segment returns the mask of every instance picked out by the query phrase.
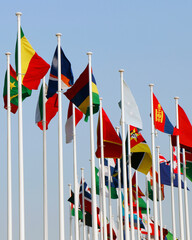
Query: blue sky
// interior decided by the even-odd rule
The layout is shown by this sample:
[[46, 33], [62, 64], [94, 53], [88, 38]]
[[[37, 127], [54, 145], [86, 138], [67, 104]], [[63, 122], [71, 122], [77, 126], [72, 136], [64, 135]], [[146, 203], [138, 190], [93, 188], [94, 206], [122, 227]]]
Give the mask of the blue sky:
[[[161, 1], [125, 1], [99, 1], [36, 1], [32, 2], [16, 1], [2, 3], [1, 23], [0, 28], [1, 35], [0, 54], [0, 88], [3, 94], [4, 75], [6, 70], [6, 61], [5, 52], [11, 51], [11, 62], [14, 67], [14, 53], [17, 30], [17, 20], [15, 14], [18, 10], [22, 12], [21, 23], [25, 35], [35, 50], [50, 64], [57, 44], [56, 33], [62, 32], [61, 44], [64, 51], [71, 63], [74, 76], [76, 80], [86, 66], [88, 60], [86, 52], [93, 51], [92, 65], [100, 96], [103, 97], [103, 107], [114, 126], [119, 126], [120, 110], [117, 104], [120, 98], [120, 76], [118, 70], [124, 68], [124, 78], [134, 96], [138, 105], [143, 122], [143, 129], [142, 134], [151, 147], [150, 132], [150, 98], [149, 83], [155, 83], [154, 92], [173, 124], [175, 124], [175, 113], [174, 96], [180, 96], [179, 103], [192, 121], [191, 101], [192, 97], [191, 93], [192, 61], [192, 39], [191, 20], [192, 3], [188, 1], [182, 2], [177, 0]], [[42, 175], [42, 133], [35, 124], [35, 112], [39, 91], [33, 91], [32, 96], [23, 102], [24, 165], [25, 187], [25, 205], [26, 239], [42, 239], [43, 230], [42, 219], [43, 215], [42, 204], [43, 200]], [[49, 226], [49, 239], [58, 239], [59, 234], [58, 221], [58, 122], [57, 115], [50, 124], [47, 133], [48, 194]], [[6, 111], [3, 107], [3, 95], [0, 101], [0, 130], [1, 134], [0, 141], [0, 213], [0, 239], [6, 239], [7, 176], [6, 151]], [[12, 116], [12, 176], [13, 198], [13, 235], [15, 240], [19, 239], [18, 222], [18, 118], [17, 114]], [[64, 180], [66, 239], [69, 235], [68, 194], [68, 183], [73, 184], [73, 159], [72, 144], [66, 145], [64, 127], [67, 115], [68, 101], [64, 95], [62, 99], [63, 107], [63, 128]], [[90, 156], [89, 139], [89, 124], [82, 121], [77, 128], [77, 136], [78, 176], [80, 181], [80, 168], [85, 167], [85, 177], [89, 185], [91, 184], [89, 160]], [[163, 204], [164, 224], [171, 230], [170, 188], [166, 187], [166, 198]], [[156, 142], [160, 147], [160, 152], [169, 160], [169, 140], [167, 135], [159, 133]], [[94, 115], [95, 134], [98, 115]], [[144, 176], [139, 173], [139, 181], [144, 183]], [[141, 188], [145, 193], [145, 185], [141, 183]], [[189, 191], [189, 202], [191, 201], [192, 195]], [[189, 188], [192, 189], [192, 185], [188, 180]], [[114, 213], [117, 206], [114, 202]], [[174, 195], [177, 199], [177, 189]], [[48, 81], [48, 74], [45, 80]]]

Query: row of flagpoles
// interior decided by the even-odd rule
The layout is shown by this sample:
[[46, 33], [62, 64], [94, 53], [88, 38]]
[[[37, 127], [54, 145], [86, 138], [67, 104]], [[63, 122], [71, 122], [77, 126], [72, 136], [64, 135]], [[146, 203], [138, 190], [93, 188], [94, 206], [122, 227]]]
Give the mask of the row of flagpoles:
[[[118, 170], [118, 177], [119, 199], [118, 198], [119, 239], [135, 240], [134, 225], [133, 203], [132, 182], [132, 160], [130, 132], [131, 126], [142, 129], [142, 124], [138, 108], [131, 93], [128, 100], [125, 91], [130, 91], [124, 81], [123, 76], [124, 69], [120, 71], [121, 93], [121, 142], [116, 142], [116, 140], [111, 140], [115, 147], [120, 146], [121, 155], [113, 156], [113, 158], [117, 158]], [[94, 133], [93, 114], [99, 110], [100, 130], [100, 140], [99, 150], [96, 151], [96, 157], [99, 153], [101, 173], [100, 174], [100, 203], [101, 239], [107, 240], [108, 236], [107, 232], [106, 213], [105, 184], [104, 161], [106, 157], [106, 147], [107, 143], [104, 139], [102, 98], [98, 104], [99, 109], [94, 112], [95, 103], [93, 103], [93, 96], [92, 92], [98, 94], [94, 77], [92, 73], [91, 58], [92, 53], [88, 51], [88, 66], [82, 74], [87, 70], [88, 72], [88, 88], [90, 125], [91, 179], [91, 198], [92, 220], [92, 239], [98, 240], [97, 214], [96, 191], [95, 168]], [[22, 34], [20, 21], [21, 13], [16, 13], [18, 24], [17, 50], [18, 54], [17, 76], [18, 82], [18, 123], [19, 173], [19, 240], [25, 240], [25, 225], [24, 202], [24, 180], [23, 157], [23, 138], [22, 103], [22, 89], [25, 73], [22, 72], [21, 39]], [[60, 42], [61, 34], [57, 33], [57, 75], [58, 87], [56, 91], [58, 95], [58, 153], [59, 173], [58, 171], [59, 181], [59, 240], [65, 240], [64, 205], [64, 201], [63, 158], [62, 114], [62, 104], [61, 99], [62, 89], [62, 73], [61, 46]], [[152, 164], [153, 190], [154, 237], [155, 240], [159, 239], [157, 204], [157, 199], [156, 197], [159, 193], [160, 213], [160, 235], [162, 240], [162, 226], [160, 182], [159, 147], [158, 150], [158, 169], [159, 177], [158, 181], [159, 187], [159, 191], [157, 194], [156, 183], [155, 131], [158, 127], [153, 123], [155, 123], [153, 84], [150, 84], [151, 104], [151, 137], [152, 161], [147, 164], [144, 174], [147, 174]], [[10, 115], [11, 111], [10, 88], [10, 53], [7, 51], [7, 137], [7, 154], [8, 198], [8, 240], [12, 240], [12, 199], [11, 172], [11, 119]], [[47, 119], [46, 118], [46, 90], [45, 77], [43, 77], [43, 117], [42, 121], [43, 129], [43, 212], [44, 240], [48, 240], [48, 215], [47, 192], [47, 173], [46, 140]], [[72, 108], [73, 123], [72, 128], [73, 152], [74, 201], [75, 209], [75, 239], [79, 240], [79, 229], [78, 208], [79, 204], [77, 170], [76, 135], [76, 120], [75, 116], [76, 110], [73, 99], [69, 97], [71, 93], [67, 91], [65, 94], [73, 103]], [[180, 143], [179, 134], [176, 134], [178, 169], [178, 189], [179, 209], [180, 239], [184, 240], [183, 212], [181, 186], [180, 151]], [[174, 207], [173, 178], [172, 155], [172, 143], [170, 138], [170, 151], [171, 187], [173, 239], [176, 240], [176, 233]], [[185, 152], [183, 152], [184, 175], [186, 215], [187, 235], [187, 240], [190, 240], [187, 193], [186, 180]], [[111, 200], [110, 165], [108, 159], [108, 176], [109, 198], [110, 238], [113, 240]], [[123, 171], [124, 213], [124, 225], [122, 220], [121, 177], [121, 171]], [[178, 98], [175, 98], [176, 104], [176, 128], [179, 129]], [[149, 210], [148, 193], [147, 195], [147, 209], [148, 225], [147, 229], [148, 235], [148, 239], [150, 239], [149, 223]], [[136, 172], [136, 179], [137, 213], [139, 215], [138, 189], [137, 170]], [[86, 240], [85, 227], [85, 204], [83, 199], [83, 219], [84, 229], [83, 235]], [[129, 179], [129, 194], [130, 210], [128, 209], [127, 179]], [[126, 144], [125, 127], [127, 127], [128, 135], [128, 148], [126, 151]], [[124, 111], [130, 111], [130, 107], [134, 116], [129, 115], [128, 121]], [[84, 200], [84, 177], [82, 173], [82, 197]], [[140, 239], [140, 224], [137, 220], [138, 240]], [[115, 136], [120, 141], [118, 128]], [[87, 108], [83, 113], [88, 117]], [[122, 169], [120, 166], [121, 156], [122, 154]], [[127, 154], [128, 156], [128, 171], [127, 168]], [[171, 135], [169, 131], [163, 131]], [[123, 234], [123, 224], [125, 229]], [[129, 225], [131, 229], [129, 234]]]

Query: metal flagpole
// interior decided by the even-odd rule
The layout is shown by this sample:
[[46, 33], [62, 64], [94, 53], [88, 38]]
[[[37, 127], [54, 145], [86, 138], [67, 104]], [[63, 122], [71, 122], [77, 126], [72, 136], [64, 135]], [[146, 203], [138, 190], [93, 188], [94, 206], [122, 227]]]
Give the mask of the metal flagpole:
[[186, 224], [186, 239], [189, 240], [190, 240], [190, 233], [189, 218], [188, 202], [187, 186], [186, 175], [186, 163], [185, 154], [185, 150], [183, 147], [183, 168], [184, 176], [183, 174], [184, 180], [183, 178], [184, 182], [184, 186], [185, 202], [185, 208]]
[[75, 107], [73, 103], [72, 105], [73, 121], [73, 166], [74, 182], [74, 189], [75, 193], [74, 195], [75, 211], [75, 239], [78, 240], [79, 238], [79, 232], [78, 215], [78, 205], [79, 207], [78, 198], [78, 185], [77, 168], [77, 163], [76, 146], [76, 133], [75, 118]]
[[43, 77], [43, 237], [44, 240], [48, 240], [48, 206], [47, 189], [47, 160], [46, 143], [46, 105], [45, 86], [45, 77]]
[[[72, 233], [72, 219], [71, 208], [71, 204], [70, 202], [69, 209], [70, 223], [70, 240], [73, 240]], [[68, 184], [69, 188], [69, 195], [71, 198], [71, 184]]]
[[159, 209], [160, 225], [160, 240], [163, 240], [163, 226], [162, 211], [162, 202], [161, 204], [162, 199], [161, 188], [161, 184], [160, 169], [160, 161], [159, 156], [160, 152], [160, 148], [159, 146], [155, 147], [157, 148], [158, 164], [158, 182], [159, 194], [158, 192], [159, 198]]
[[114, 239], [113, 238], [112, 235], [113, 237], [112, 228], [112, 213], [111, 198], [111, 173], [109, 159], [108, 160], [108, 187], [109, 193], [108, 197], [109, 203], [109, 218], [110, 226], [109, 224], [110, 230], [109, 228], [110, 232], [110, 240]]
[[124, 194], [124, 203], [125, 221], [125, 240], [129, 240], [129, 230], [128, 207], [127, 187], [127, 174], [126, 159], [125, 142], [125, 128], [124, 111], [124, 103], [123, 78], [123, 74], [124, 70], [122, 69], [120, 69], [119, 72], [120, 72], [121, 90], [121, 118], [122, 136], [122, 148], [123, 166], [123, 176]]
[[103, 240], [103, 213], [102, 198], [102, 174], [101, 170], [102, 172], [101, 167], [101, 158], [99, 161], [99, 198], [100, 212], [99, 211], [100, 219], [100, 239]]
[[10, 94], [10, 57], [11, 53], [10, 52], [6, 52], [7, 60], [7, 238], [8, 240], [12, 240], [12, 176], [11, 171], [12, 173], [11, 154], [11, 113]]
[[150, 231], [149, 216], [149, 196], [148, 187], [148, 183], [147, 174], [146, 177], [146, 196], [147, 210], [147, 226], [148, 238], [146, 239], [150, 240], [151, 239], [150, 236]]
[[103, 231], [104, 235], [103, 239], [106, 240], [107, 240], [107, 231], [106, 214], [106, 205], [105, 188], [105, 181], [104, 164], [104, 153], [103, 136], [103, 124], [102, 107], [102, 98], [100, 98], [100, 115], [99, 113], [100, 119], [100, 135], [101, 151], [101, 164], [102, 172], [101, 170], [102, 174], [102, 194], [103, 210]]
[[172, 146], [171, 135], [169, 136], [170, 142], [170, 163], [171, 179], [171, 199], [172, 215], [172, 226], [173, 236], [173, 240], [176, 240], [176, 230], [175, 215], [175, 208], [174, 193], [173, 178], [174, 180], [173, 167], [173, 157]]
[[[178, 191], [179, 207], [179, 211], [180, 227], [180, 236], [181, 240], [185, 239], [184, 238], [184, 234], [183, 217], [183, 212], [182, 201], [181, 184], [181, 178], [180, 161], [180, 148], [179, 135], [176, 136], [177, 142], [177, 153], [178, 169]], [[175, 97], [174, 100], [175, 98], [176, 114], [176, 126], [179, 130], [179, 124], [178, 107], [178, 101], [179, 97]]]
[[86, 240], [85, 225], [85, 208], [84, 193], [84, 168], [81, 168], [81, 172], [82, 184], [82, 197], [83, 211], [83, 240]]
[[63, 148], [62, 129], [62, 110], [61, 91], [61, 54], [60, 39], [62, 34], [61, 33], [57, 33], [56, 36], [57, 36], [58, 50], [58, 134], [59, 150], [58, 148], [59, 154], [59, 198], [59, 238], [60, 240], [64, 240], [65, 239], [64, 224], [64, 190], [63, 171]]
[[92, 194], [92, 235], [94, 240], [96, 240], [98, 239], [97, 228], [97, 220], [96, 203], [96, 192], [95, 173], [95, 166], [94, 145], [94, 141], [93, 122], [93, 111], [92, 92], [92, 72], [91, 61], [91, 57], [92, 53], [88, 51], [87, 56], [88, 54], [89, 72], [89, 100], [90, 118], [90, 133], [91, 151], [91, 176]]
[[[150, 85], [151, 101], [151, 133], [152, 151], [152, 161], [153, 179], [153, 183], [156, 183], [156, 174], [155, 167], [156, 169], [155, 152], [155, 139], [154, 122], [153, 104], [153, 88], [154, 84], [150, 84], [149, 87]], [[158, 230], [157, 213], [157, 198], [156, 200], [157, 193], [156, 184], [153, 184], [153, 204], [154, 218], [155, 236], [155, 240], [158, 240]]]
[[21, 59], [21, 37], [20, 18], [22, 14], [23, 13], [18, 12], [16, 13], [18, 24], [18, 139], [19, 147], [18, 151], [19, 155], [19, 236], [20, 240], [25, 240], [25, 226], [24, 207], [24, 175], [23, 156], [23, 128], [22, 109], [22, 86]]
[[138, 240], [140, 240], [140, 226], [139, 211], [139, 206], [138, 191], [138, 176], [137, 171], [135, 172], [136, 176], [136, 200], [137, 214], [137, 230], [138, 236], [137, 234]]

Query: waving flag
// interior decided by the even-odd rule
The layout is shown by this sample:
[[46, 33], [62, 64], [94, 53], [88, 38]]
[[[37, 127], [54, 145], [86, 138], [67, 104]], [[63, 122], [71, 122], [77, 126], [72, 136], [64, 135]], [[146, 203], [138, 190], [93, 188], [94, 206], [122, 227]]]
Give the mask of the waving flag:
[[[89, 111], [89, 66], [88, 64], [87, 66], [80, 76], [76, 81], [74, 85], [63, 94], [80, 109], [85, 115], [85, 121], [87, 121], [90, 114]], [[100, 102], [99, 99], [99, 95], [95, 79], [93, 73], [92, 74], [92, 91], [93, 109], [93, 113], [97, 113], [99, 109]]]
[[154, 124], [155, 128], [162, 132], [172, 135], [178, 135], [178, 129], [174, 127], [173, 126], [169, 120], [162, 107], [154, 94], [153, 95], [153, 104], [154, 120]]
[[179, 174], [178, 173], [178, 165], [176, 153], [175, 147], [173, 147], [173, 173]]
[[[18, 83], [15, 70], [13, 69], [11, 65], [10, 66], [10, 98], [11, 112], [15, 114], [17, 112], [18, 106]], [[7, 71], [6, 71], [4, 83], [3, 97], [4, 99], [4, 108], [7, 109]], [[22, 100], [23, 100], [28, 97], [31, 96], [32, 90], [29, 89], [22, 85]]]
[[[46, 75], [50, 67], [50, 65], [46, 62], [37, 54], [28, 41], [23, 32], [22, 27], [21, 30], [21, 68], [22, 84], [26, 87], [31, 90], [34, 89], [38, 89], [38, 87], [42, 78]], [[18, 42], [16, 43], [15, 56], [16, 71], [18, 75]]]
[[[60, 48], [61, 52], [61, 89], [63, 90], [68, 88], [72, 86], [74, 80], [72, 71], [71, 67], [71, 63], [69, 61], [66, 57], [62, 49], [63, 48]], [[47, 98], [49, 98], [55, 94], [58, 90], [58, 46], [57, 46], [53, 57], [50, 74], [48, 87]]]

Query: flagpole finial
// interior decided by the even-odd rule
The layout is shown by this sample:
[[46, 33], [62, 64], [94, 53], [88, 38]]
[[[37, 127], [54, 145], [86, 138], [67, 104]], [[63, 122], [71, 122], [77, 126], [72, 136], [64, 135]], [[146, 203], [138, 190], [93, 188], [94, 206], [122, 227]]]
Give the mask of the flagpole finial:
[[102, 102], [103, 98], [102, 97], [99, 98]]
[[160, 146], [156, 146], [157, 149], [160, 149]]
[[120, 69], [119, 72], [124, 72], [124, 69]]
[[71, 187], [71, 184], [68, 184], [69, 187]]
[[23, 14], [20, 12], [16, 12], [16, 16], [21, 16]]
[[152, 87], [155, 85], [152, 83], [150, 83], [149, 86]]
[[6, 52], [5, 55], [7, 55], [7, 56], [12, 54], [10, 52]]
[[63, 35], [60, 33], [56, 33], [57, 38], [58, 37], [61, 37]]
[[85, 168], [81, 168], [82, 172], [84, 169]]
[[176, 96], [177, 97], [174, 97], [175, 100], [180, 98]]
[[90, 52], [87, 52], [87, 55], [92, 55], [94, 53]]

